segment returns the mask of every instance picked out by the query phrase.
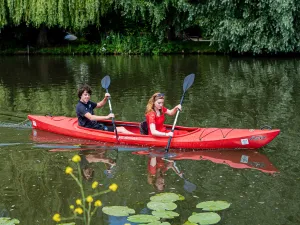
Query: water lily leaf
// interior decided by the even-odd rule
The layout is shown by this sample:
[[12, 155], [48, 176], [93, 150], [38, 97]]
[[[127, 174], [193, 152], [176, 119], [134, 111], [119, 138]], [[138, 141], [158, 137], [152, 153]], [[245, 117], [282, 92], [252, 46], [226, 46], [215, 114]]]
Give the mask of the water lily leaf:
[[154, 215], [154, 216], [166, 219], [173, 219], [175, 217], [179, 216], [179, 214], [175, 212], [171, 211], [152, 211], [152, 215]]
[[[172, 225], [170, 223], [167, 222], [162, 222], [162, 223], [160, 221], [151, 222], [151, 223], [143, 224], [143, 225]], [[141, 225], [142, 225], [142, 224]]]
[[19, 224], [20, 222], [20, 221], [16, 219], [12, 219], [8, 217], [1, 217], [0, 220], [0, 225], [12, 225]]
[[182, 200], [180, 201], [185, 200], [185, 197], [179, 194], [178, 193], [179, 199], [180, 200]]
[[195, 223], [193, 223], [189, 221], [187, 221], [182, 225], [198, 225]]
[[148, 208], [154, 210], [160, 211], [167, 210], [173, 210], [177, 208], [177, 205], [175, 203], [171, 202], [158, 202], [150, 201], [147, 205]]
[[207, 202], [202, 202], [196, 205], [196, 208], [201, 208], [205, 211], [217, 211], [229, 208], [231, 204], [232, 203], [229, 203], [225, 201], [205, 201]]
[[156, 195], [151, 197], [150, 200], [156, 202], [174, 202], [180, 199], [179, 195], [174, 193], [159, 193], [161, 194], [156, 194]]
[[151, 215], [139, 214], [137, 215], [129, 216], [127, 219], [128, 221], [136, 223], [148, 223], [155, 222], [159, 220], [159, 218]]
[[193, 223], [198, 223], [207, 225], [210, 224], [214, 224], [218, 223], [221, 219], [221, 218], [217, 213], [211, 212], [207, 212], [205, 213], [197, 213], [189, 217], [188, 220], [189, 221]]
[[135, 212], [135, 210], [127, 207], [128, 206], [106, 206], [108, 207], [103, 207], [102, 209], [103, 213], [108, 214], [106, 215], [119, 216], [129, 216], [129, 214], [134, 214]]
[[73, 222], [69, 222], [71, 223], [61, 223], [57, 225], [77, 225]]

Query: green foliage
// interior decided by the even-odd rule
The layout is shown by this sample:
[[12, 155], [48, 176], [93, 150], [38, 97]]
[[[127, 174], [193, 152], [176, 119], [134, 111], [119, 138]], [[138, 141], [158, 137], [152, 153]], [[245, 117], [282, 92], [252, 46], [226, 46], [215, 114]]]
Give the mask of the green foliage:
[[0, 225], [12, 225], [19, 224], [20, 222], [20, 221], [16, 219], [12, 219], [8, 217], [0, 217]]
[[299, 51], [298, 43], [299, 43], [299, 24], [298, 20], [299, 14], [299, 0], [273, 1], [264, 0], [260, 1], [247, 1], [243, 0], [233, 1], [221, 1], [213, 0], [211, 1], [206, 1], [202, 8], [202, 15], [199, 16], [198, 21], [200, 26], [207, 30], [207, 34], [213, 39], [218, 41], [220, 47], [223, 51], [252, 52], [254, 53], [287, 52]]
[[156, 202], [152, 201], [147, 204], [147, 206], [148, 208], [154, 210], [173, 210], [177, 208], [177, 205], [175, 203], [171, 202]]
[[[258, 1], [239, 0], [235, 1], [223, 1], [213, 0], [207, 1], [169, 0], [153, 1], [139, 0], [89, 0], [85, 1], [77, 0], [25, 0], [21, 1], [7, 0], [0, 0], [0, 29], [5, 26], [18, 26], [22, 24], [37, 27], [56, 27], [81, 32], [91, 26], [96, 27], [106, 33], [117, 32], [109, 36], [108, 40], [102, 40], [102, 46], [91, 50], [91, 46], [77, 50], [84, 54], [163, 54], [185, 52], [181, 45], [163, 42], [168, 40], [184, 39], [187, 30], [196, 27], [202, 32], [201, 36], [211, 40], [211, 44], [217, 46], [220, 51], [245, 53], [250, 52], [255, 54], [266, 53], [300, 52], [299, 44], [300, 38], [298, 34], [300, 30], [299, 14], [300, 8], [299, 0], [271, 1], [266, 0]], [[115, 25], [115, 20], [111, 17], [116, 17], [120, 24], [119, 26]], [[151, 33], [151, 38], [147, 37], [147, 33]]]
[[214, 224], [218, 223], [221, 219], [221, 218], [217, 213], [211, 212], [207, 212], [209, 213], [195, 213], [187, 219], [192, 223], [196, 223], [208, 225], [210, 224]]
[[129, 216], [127, 219], [128, 221], [136, 223], [146, 223], [155, 222], [159, 220], [159, 218], [151, 215], [139, 214], [137, 215]]
[[230, 203], [229, 203], [225, 201], [205, 201], [207, 202], [203, 202], [196, 205], [196, 208], [202, 208], [202, 210], [207, 211], [216, 211], [223, 210], [230, 207]]
[[174, 193], [161, 193], [151, 197], [150, 200], [154, 202], [174, 202], [178, 200], [179, 200], [180, 196]]
[[102, 212], [108, 215], [117, 216], [128, 216], [130, 214], [134, 214], [135, 212], [136, 211], [132, 209], [127, 207], [128, 206], [106, 206], [108, 207], [103, 207], [102, 211], [104, 211]]

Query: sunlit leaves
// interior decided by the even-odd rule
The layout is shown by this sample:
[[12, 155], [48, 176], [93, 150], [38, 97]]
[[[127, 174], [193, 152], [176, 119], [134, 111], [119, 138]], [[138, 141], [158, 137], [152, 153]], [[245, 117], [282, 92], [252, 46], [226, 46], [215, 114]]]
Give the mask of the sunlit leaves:
[[154, 202], [174, 202], [180, 199], [180, 196], [178, 194], [172, 193], [161, 193], [151, 197], [150, 200]]
[[195, 213], [187, 219], [192, 223], [196, 223], [208, 225], [209, 224], [214, 224], [218, 223], [221, 219], [221, 218], [217, 213], [211, 212], [207, 212], [209, 213]]
[[127, 207], [128, 206], [106, 206], [108, 207], [103, 207], [103, 210], [102, 208], [103, 213], [108, 214], [106, 215], [117, 216], [127, 216], [131, 214], [134, 214], [135, 212], [135, 210]]
[[152, 215], [153, 215], [160, 218], [168, 219], [172, 219], [179, 216], [179, 214], [175, 212], [171, 211], [152, 211]]
[[159, 218], [151, 215], [138, 214], [138, 215], [129, 216], [127, 219], [128, 221], [136, 223], [149, 223], [159, 221]]
[[148, 208], [154, 210], [173, 210], [177, 208], [177, 205], [175, 203], [171, 202], [156, 202], [152, 201], [147, 204], [147, 206]]
[[12, 225], [19, 224], [20, 222], [20, 221], [16, 219], [12, 219], [8, 217], [0, 217], [0, 225]]
[[217, 211], [226, 209], [230, 207], [230, 203], [229, 203], [225, 201], [205, 201], [207, 202], [202, 202], [196, 205], [196, 208], [200, 208], [205, 211]]

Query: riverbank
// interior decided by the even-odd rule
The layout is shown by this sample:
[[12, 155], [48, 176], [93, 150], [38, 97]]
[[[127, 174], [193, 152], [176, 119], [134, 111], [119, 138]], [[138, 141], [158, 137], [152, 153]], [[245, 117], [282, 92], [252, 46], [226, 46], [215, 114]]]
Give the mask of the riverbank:
[[175, 54], [213, 54], [218, 53], [217, 46], [209, 41], [179, 41], [159, 43], [152, 42], [139, 40], [125, 40], [122, 42], [118, 42], [118, 43], [106, 41], [102, 41], [101, 44], [79, 43], [75, 43], [73, 42], [58, 46], [53, 46], [42, 48], [27, 46], [23, 48], [8, 48], [2, 47], [0, 50], [0, 55], [25, 55], [29, 54], [36, 55], [114, 55], [121, 54], [136, 55], [152, 55]]

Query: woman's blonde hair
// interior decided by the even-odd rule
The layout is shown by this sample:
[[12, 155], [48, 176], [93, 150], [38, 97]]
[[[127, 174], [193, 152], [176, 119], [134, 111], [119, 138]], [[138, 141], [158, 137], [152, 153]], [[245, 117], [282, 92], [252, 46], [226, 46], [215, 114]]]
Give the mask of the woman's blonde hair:
[[156, 100], [160, 99], [164, 99], [164, 94], [163, 94], [159, 92], [158, 92], [154, 94], [153, 94], [151, 98], [150, 98], [146, 107], [145, 115], [150, 112], [153, 111], [154, 111], [154, 104]]

